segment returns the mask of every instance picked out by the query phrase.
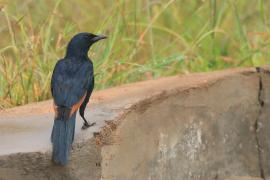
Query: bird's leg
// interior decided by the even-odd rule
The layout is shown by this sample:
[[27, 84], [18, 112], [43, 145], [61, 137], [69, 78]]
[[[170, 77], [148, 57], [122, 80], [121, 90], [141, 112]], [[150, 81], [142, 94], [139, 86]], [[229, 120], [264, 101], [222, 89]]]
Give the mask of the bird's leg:
[[95, 125], [97, 123], [93, 123], [89, 124], [84, 116], [84, 111], [86, 106], [81, 106], [79, 111], [80, 115], [84, 121], [84, 123], [82, 127], [83, 130]]
[[95, 125], [96, 123], [95, 122], [90, 124], [88, 123], [84, 116], [80, 116], [83, 118], [84, 122], [84, 123], [82, 127], [83, 130]]
[[88, 93], [86, 96], [84, 101], [81, 105], [79, 111], [80, 115], [84, 121], [84, 126], [83, 124], [82, 129], [86, 129], [96, 124], [97, 123], [93, 123], [89, 124], [87, 121], [84, 116], [84, 113], [87, 103], [89, 100], [91, 93]]

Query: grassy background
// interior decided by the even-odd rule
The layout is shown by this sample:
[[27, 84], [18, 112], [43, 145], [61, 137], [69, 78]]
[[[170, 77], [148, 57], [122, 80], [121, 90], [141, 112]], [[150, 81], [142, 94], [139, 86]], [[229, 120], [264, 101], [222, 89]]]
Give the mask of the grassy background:
[[105, 34], [109, 36], [109, 40], [98, 43], [91, 49], [90, 56], [94, 60], [96, 79], [96, 88], [101, 89], [126, 83], [182, 73], [198, 72], [242, 66], [259, 66], [269, 63], [270, 47], [270, 28], [269, 10], [270, 2], [265, 0], [148, 0], [103, 0], [95, 1], [79, 0], [75, 1], [69, 0], [21, 0], [0, 1], [0, 33], [1, 37], [0, 46], [0, 108], [5, 108], [50, 98], [50, 79], [54, 65], [64, 54], [67, 42], [76, 33], [82, 31]]

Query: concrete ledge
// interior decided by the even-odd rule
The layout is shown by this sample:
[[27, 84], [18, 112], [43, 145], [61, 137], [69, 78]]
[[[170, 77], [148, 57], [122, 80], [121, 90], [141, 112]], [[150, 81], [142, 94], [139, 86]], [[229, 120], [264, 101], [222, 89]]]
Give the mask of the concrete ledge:
[[52, 101], [36, 103], [0, 112], [0, 135], [1, 139], [0, 150], [0, 179], [113, 179], [117, 180], [136, 179], [222, 179], [233, 177], [252, 177], [265, 178], [270, 177], [270, 142], [268, 138], [270, 130], [268, 103], [270, 95], [270, 88], [268, 84], [268, 78], [270, 84], [270, 76], [268, 68], [262, 68], [260, 73], [254, 68], [237, 69], [164, 78], [127, 85], [102, 91], [95, 92], [86, 113], [87, 120], [96, 121], [97, 125], [89, 130], [81, 131], [82, 120], [78, 117], [76, 128], [76, 137], [71, 157], [71, 163], [66, 167], [53, 166], [50, 161], [50, 152], [51, 146], [49, 141], [53, 119]]

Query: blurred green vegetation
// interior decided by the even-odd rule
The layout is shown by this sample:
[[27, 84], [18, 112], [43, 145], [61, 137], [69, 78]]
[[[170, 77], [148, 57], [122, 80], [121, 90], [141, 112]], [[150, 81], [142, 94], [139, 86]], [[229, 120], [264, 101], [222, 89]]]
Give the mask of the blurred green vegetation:
[[270, 2], [265, 0], [140, 0], [103, 0], [95, 1], [79, 0], [75, 1], [69, 0], [29, 0], [21, 1], [17, 0], [7, 1], [0, 1], [0, 33], [1, 37], [0, 46], [0, 108], [10, 107], [50, 98], [50, 79], [53, 68], [57, 60], [64, 56], [66, 45], [70, 38], [78, 32], [84, 31], [107, 35], [109, 39], [96, 44], [89, 54], [95, 65], [96, 88], [101, 89], [126, 83], [182, 73], [201, 72], [240, 66], [260, 66], [269, 63], [270, 43], [270, 28], [269, 10]]

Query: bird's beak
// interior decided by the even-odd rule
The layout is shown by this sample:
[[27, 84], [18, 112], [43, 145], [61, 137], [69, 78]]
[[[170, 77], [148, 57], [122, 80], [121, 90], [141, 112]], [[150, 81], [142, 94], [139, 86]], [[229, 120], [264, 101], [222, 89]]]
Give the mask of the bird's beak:
[[92, 39], [92, 41], [96, 42], [100, 40], [108, 38], [104, 35], [98, 35]]

